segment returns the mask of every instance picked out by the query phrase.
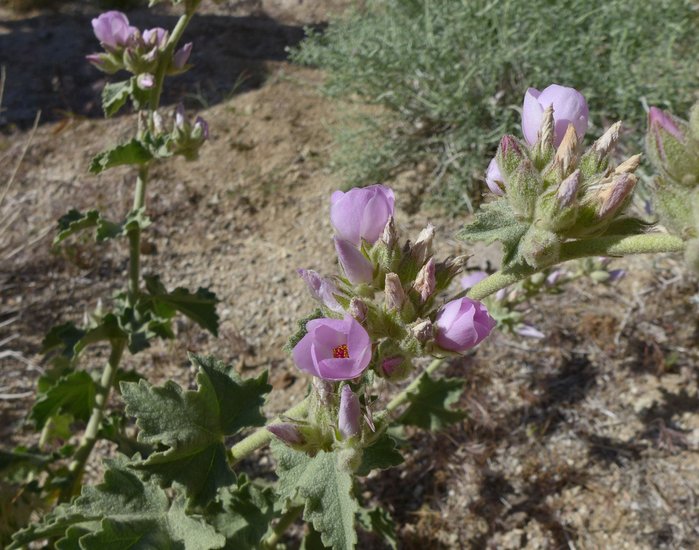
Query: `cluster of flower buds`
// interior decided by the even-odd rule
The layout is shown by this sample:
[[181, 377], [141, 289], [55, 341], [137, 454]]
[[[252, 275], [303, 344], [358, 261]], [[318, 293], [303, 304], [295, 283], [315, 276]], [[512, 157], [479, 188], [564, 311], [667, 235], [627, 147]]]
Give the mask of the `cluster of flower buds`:
[[650, 108], [648, 116], [648, 130], [646, 136], [646, 147], [648, 155], [658, 173], [654, 187], [655, 207], [663, 225], [683, 238], [689, 239], [686, 251], [686, 257], [689, 264], [695, 271], [699, 271], [699, 101], [690, 111], [689, 121], [683, 120], [655, 107]]
[[502, 138], [495, 158], [491, 161], [486, 174], [486, 182], [491, 192], [500, 197], [518, 223], [529, 227], [519, 243], [519, 252], [522, 259], [533, 267], [541, 267], [555, 262], [558, 257], [560, 245], [564, 240], [583, 238], [603, 234], [619, 218], [630, 201], [637, 179], [634, 173], [640, 162], [640, 155], [636, 155], [615, 167], [610, 165], [610, 153], [618, 140], [620, 123], [613, 124], [587, 151], [582, 151], [582, 143], [588, 124], [588, 108], [584, 97], [577, 90], [554, 84], [541, 91], [531, 88], [526, 92], [522, 113], [523, 142], [510, 134]]
[[192, 43], [188, 43], [172, 54], [167, 54], [169, 34], [167, 30], [158, 27], [141, 31], [130, 24], [126, 15], [118, 11], [109, 11], [92, 20], [94, 33], [105, 51], [87, 56], [88, 60], [101, 71], [111, 74], [124, 69], [135, 75], [138, 88], [142, 90], [149, 90], [155, 86], [155, 76], [162, 63], [167, 63], [166, 74], [179, 74], [191, 67], [187, 64], [193, 47]]
[[[626, 273], [625, 269], [611, 269], [611, 259], [606, 257], [590, 257], [567, 263], [565, 267], [547, 268], [506, 288], [501, 289], [493, 295], [485, 298], [484, 302], [491, 316], [496, 320], [499, 330], [525, 337], [540, 339], [546, 335], [530, 323], [527, 318], [528, 302], [541, 294], [559, 294], [565, 291], [567, 286], [575, 280], [585, 277], [591, 280], [596, 284], [613, 285], [625, 277]], [[489, 275], [483, 271], [471, 271], [459, 280], [463, 289], [467, 291]]]
[[288, 444], [308, 452], [332, 446], [348, 449], [365, 445], [376, 429], [367, 402], [360, 399], [364, 384], [377, 377], [392, 381], [403, 379], [413, 370], [413, 360], [420, 356], [460, 354], [474, 347], [487, 336], [496, 323], [481, 303], [465, 297], [441, 304], [438, 297], [464, 267], [466, 259], [461, 257], [438, 262], [433, 256], [434, 227], [429, 224], [412, 244], [409, 240], [401, 247], [393, 216], [395, 199], [392, 190], [380, 184], [345, 192], [337, 191], [331, 197], [330, 218], [335, 231], [334, 242], [342, 275], [327, 279], [312, 270], [298, 270], [320, 307], [320, 314], [302, 324], [301, 330], [290, 342], [294, 362], [299, 369], [313, 376], [315, 406], [310, 413], [308, 422], [287, 423], [269, 428], [273, 433]]

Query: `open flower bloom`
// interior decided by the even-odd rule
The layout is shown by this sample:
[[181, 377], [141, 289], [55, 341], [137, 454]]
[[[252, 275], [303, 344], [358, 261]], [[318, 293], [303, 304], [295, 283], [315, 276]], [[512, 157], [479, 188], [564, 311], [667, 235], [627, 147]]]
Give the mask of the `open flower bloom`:
[[393, 216], [395, 199], [393, 191], [388, 187], [376, 184], [363, 188], [354, 188], [346, 192], [336, 191], [331, 195], [331, 222], [338, 236], [356, 246], [361, 245], [361, 238], [371, 244], [375, 243], [381, 236], [390, 217]]
[[569, 125], [573, 124], [578, 138], [583, 138], [588, 126], [589, 111], [586, 101], [583, 95], [573, 88], [553, 84], [541, 91], [532, 88], [528, 89], [525, 95], [522, 112], [522, 129], [525, 139], [531, 146], [537, 142], [538, 135], [542, 122], [545, 109], [552, 105], [554, 121], [554, 146], [558, 147], [562, 141]]
[[136, 28], [129, 25], [128, 17], [123, 13], [118, 11], [109, 11], [102, 14], [96, 18], [92, 19], [92, 25], [95, 36], [106, 49], [113, 51], [126, 46], [132, 35], [136, 32]]
[[435, 339], [438, 345], [446, 350], [457, 352], [463, 352], [473, 347], [489, 335], [496, 324], [495, 320], [491, 317], [483, 304], [477, 301], [464, 297], [448, 303], [438, 311], [435, 321], [436, 331]]
[[307, 333], [295, 346], [292, 353], [295, 363], [299, 369], [325, 380], [337, 381], [353, 379], [360, 375], [369, 365], [372, 353], [371, 341], [367, 332], [357, 321], [350, 316], [346, 316], [343, 320], [323, 318], [311, 320], [306, 324]]

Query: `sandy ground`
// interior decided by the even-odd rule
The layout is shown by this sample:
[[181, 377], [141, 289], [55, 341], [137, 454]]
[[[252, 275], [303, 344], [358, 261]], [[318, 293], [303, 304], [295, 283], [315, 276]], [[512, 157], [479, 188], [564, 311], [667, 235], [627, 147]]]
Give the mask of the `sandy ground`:
[[[382, 503], [399, 522], [401, 548], [694, 548], [699, 537], [699, 405], [697, 280], [686, 273], [676, 257], [617, 260], [630, 274], [612, 290], [582, 280], [561, 296], [542, 296], [529, 304], [529, 320], [547, 335], [542, 342], [495, 333], [473, 356], [452, 363], [445, 372], [466, 378], [468, 388], [460, 405], [469, 411], [469, 419], [440, 434], [409, 432], [406, 466], [371, 476], [359, 487], [367, 500]], [[343, 184], [329, 169], [330, 132], [339, 108], [316, 93], [323, 74], [286, 63], [284, 49], [302, 38], [302, 25], [318, 24], [350, 2], [311, 0], [271, 0], [210, 5], [187, 32], [195, 42], [194, 71], [172, 82], [165, 110], [181, 97], [210, 121], [212, 137], [196, 163], [177, 161], [156, 167], [148, 191], [148, 213], [154, 223], [145, 235], [144, 271], [162, 274], [167, 286], [210, 286], [220, 298], [221, 334], [216, 340], [185, 321], [178, 322], [178, 340], [156, 343], [149, 350], [125, 361], [156, 383], [171, 377], [185, 386], [193, 383], [185, 351], [212, 353], [251, 374], [268, 368], [274, 388], [268, 411], [280, 411], [301, 398], [308, 383], [281, 349], [299, 319], [314, 307], [294, 269], [303, 266], [331, 274], [335, 268], [328, 216], [328, 195]], [[80, 60], [96, 46], [89, 30], [90, 14], [70, 5], [59, 12], [0, 14], [0, 64], [8, 65], [0, 141], [2, 182], [7, 180], [26, 140], [37, 107], [45, 116], [0, 210], [0, 439], [4, 448], [30, 440], [31, 429], [24, 423], [35, 382], [46, 363], [38, 353], [42, 336], [56, 322], [76, 321], [119, 288], [126, 277], [127, 260], [124, 246], [78, 241], [57, 254], [49, 248], [56, 219], [68, 210], [96, 207], [114, 218], [129, 210], [134, 174], [118, 168], [95, 178], [85, 171], [91, 155], [131, 133], [136, 120], [130, 114], [106, 121], [98, 117], [96, 97], [104, 79]], [[452, 236], [463, 222], [423, 208], [414, 214], [414, 197], [431, 184], [418, 170], [401, 174], [393, 183], [399, 200], [398, 221], [405, 236], [414, 236], [428, 220], [437, 225], [443, 255], [468, 252]], [[142, 10], [131, 17], [137, 24], [171, 24], [173, 15], [162, 9], [154, 16]], [[497, 258], [497, 251], [476, 249], [471, 263], [475, 266]], [[98, 369], [103, 350], [96, 350], [85, 362]], [[382, 548], [376, 540], [367, 537], [365, 548]]]

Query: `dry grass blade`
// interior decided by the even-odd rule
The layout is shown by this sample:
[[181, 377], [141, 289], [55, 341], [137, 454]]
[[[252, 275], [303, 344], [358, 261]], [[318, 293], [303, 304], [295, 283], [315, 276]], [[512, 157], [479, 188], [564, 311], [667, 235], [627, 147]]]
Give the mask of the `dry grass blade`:
[[38, 111], [35, 118], [32, 129], [12, 172], [0, 196], [0, 206], [1, 206], [15, 179], [21, 165], [31, 144], [36, 133], [41, 115], [41, 111]]

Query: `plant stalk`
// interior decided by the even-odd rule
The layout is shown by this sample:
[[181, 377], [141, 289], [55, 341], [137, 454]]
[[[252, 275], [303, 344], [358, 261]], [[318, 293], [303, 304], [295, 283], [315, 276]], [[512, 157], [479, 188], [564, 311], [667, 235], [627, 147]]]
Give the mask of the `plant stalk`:
[[597, 239], [588, 239], [563, 243], [559, 259], [547, 265], [534, 268], [519, 269], [511, 272], [498, 271], [475, 285], [468, 292], [461, 293], [454, 298], [466, 295], [472, 299], [481, 300], [497, 291], [532, 275], [537, 272], [557, 264], [576, 259], [593, 256], [620, 256], [647, 253], [680, 252], [684, 250], [685, 244], [681, 238], [671, 235], [660, 233], [648, 233], [643, 235], [602, 237]]
[[193, 16], [195, 11], [194, 9], [182, 15], [178, 20], [176, 25], [170, 35], [163, 54], [161, 58], [162, 60], [156, 71], [155, 78], [155, 84], [150, 97], [149, 106], [151, 111], [155, 112], [159, 106], [165, 77], [175, 49], [185, 30]]
[[61, 500], [66, 501], [79, 493], [85, 466], [93, 448], [97, 440], [97, 436], [100, 428], [111, 389], [114, 384], [119, 365], [126, 343], [124, 339], [111, 340], [111, 352], [102, 374], [95, 398], [95, 403], [84, 434], [68, 470], [71, 475], [70, 485], [65, 488], [61, 495]]
[[298, 518], [301, 514], [305, 506], [297, 506], [290, 509], [281, 516], [277, 524], [274, 526], [273, 531], [268, 537], [261, 542], [261, 550], [274, 550], [280, 539], [288, 529]]
[[[129, 271], [128, 294], [129, 304], [133, 307], [137, 302], [140, 290], [140, 258], [141, 236], [141, 230], [140, 226], [136, 224], [128, 233], [129, 245]], [[145, 196], [148, 173], [148, 165], [144, 163], [139, 169], [134, 196], [133, 209], [135, 211], [145, 207]]]

